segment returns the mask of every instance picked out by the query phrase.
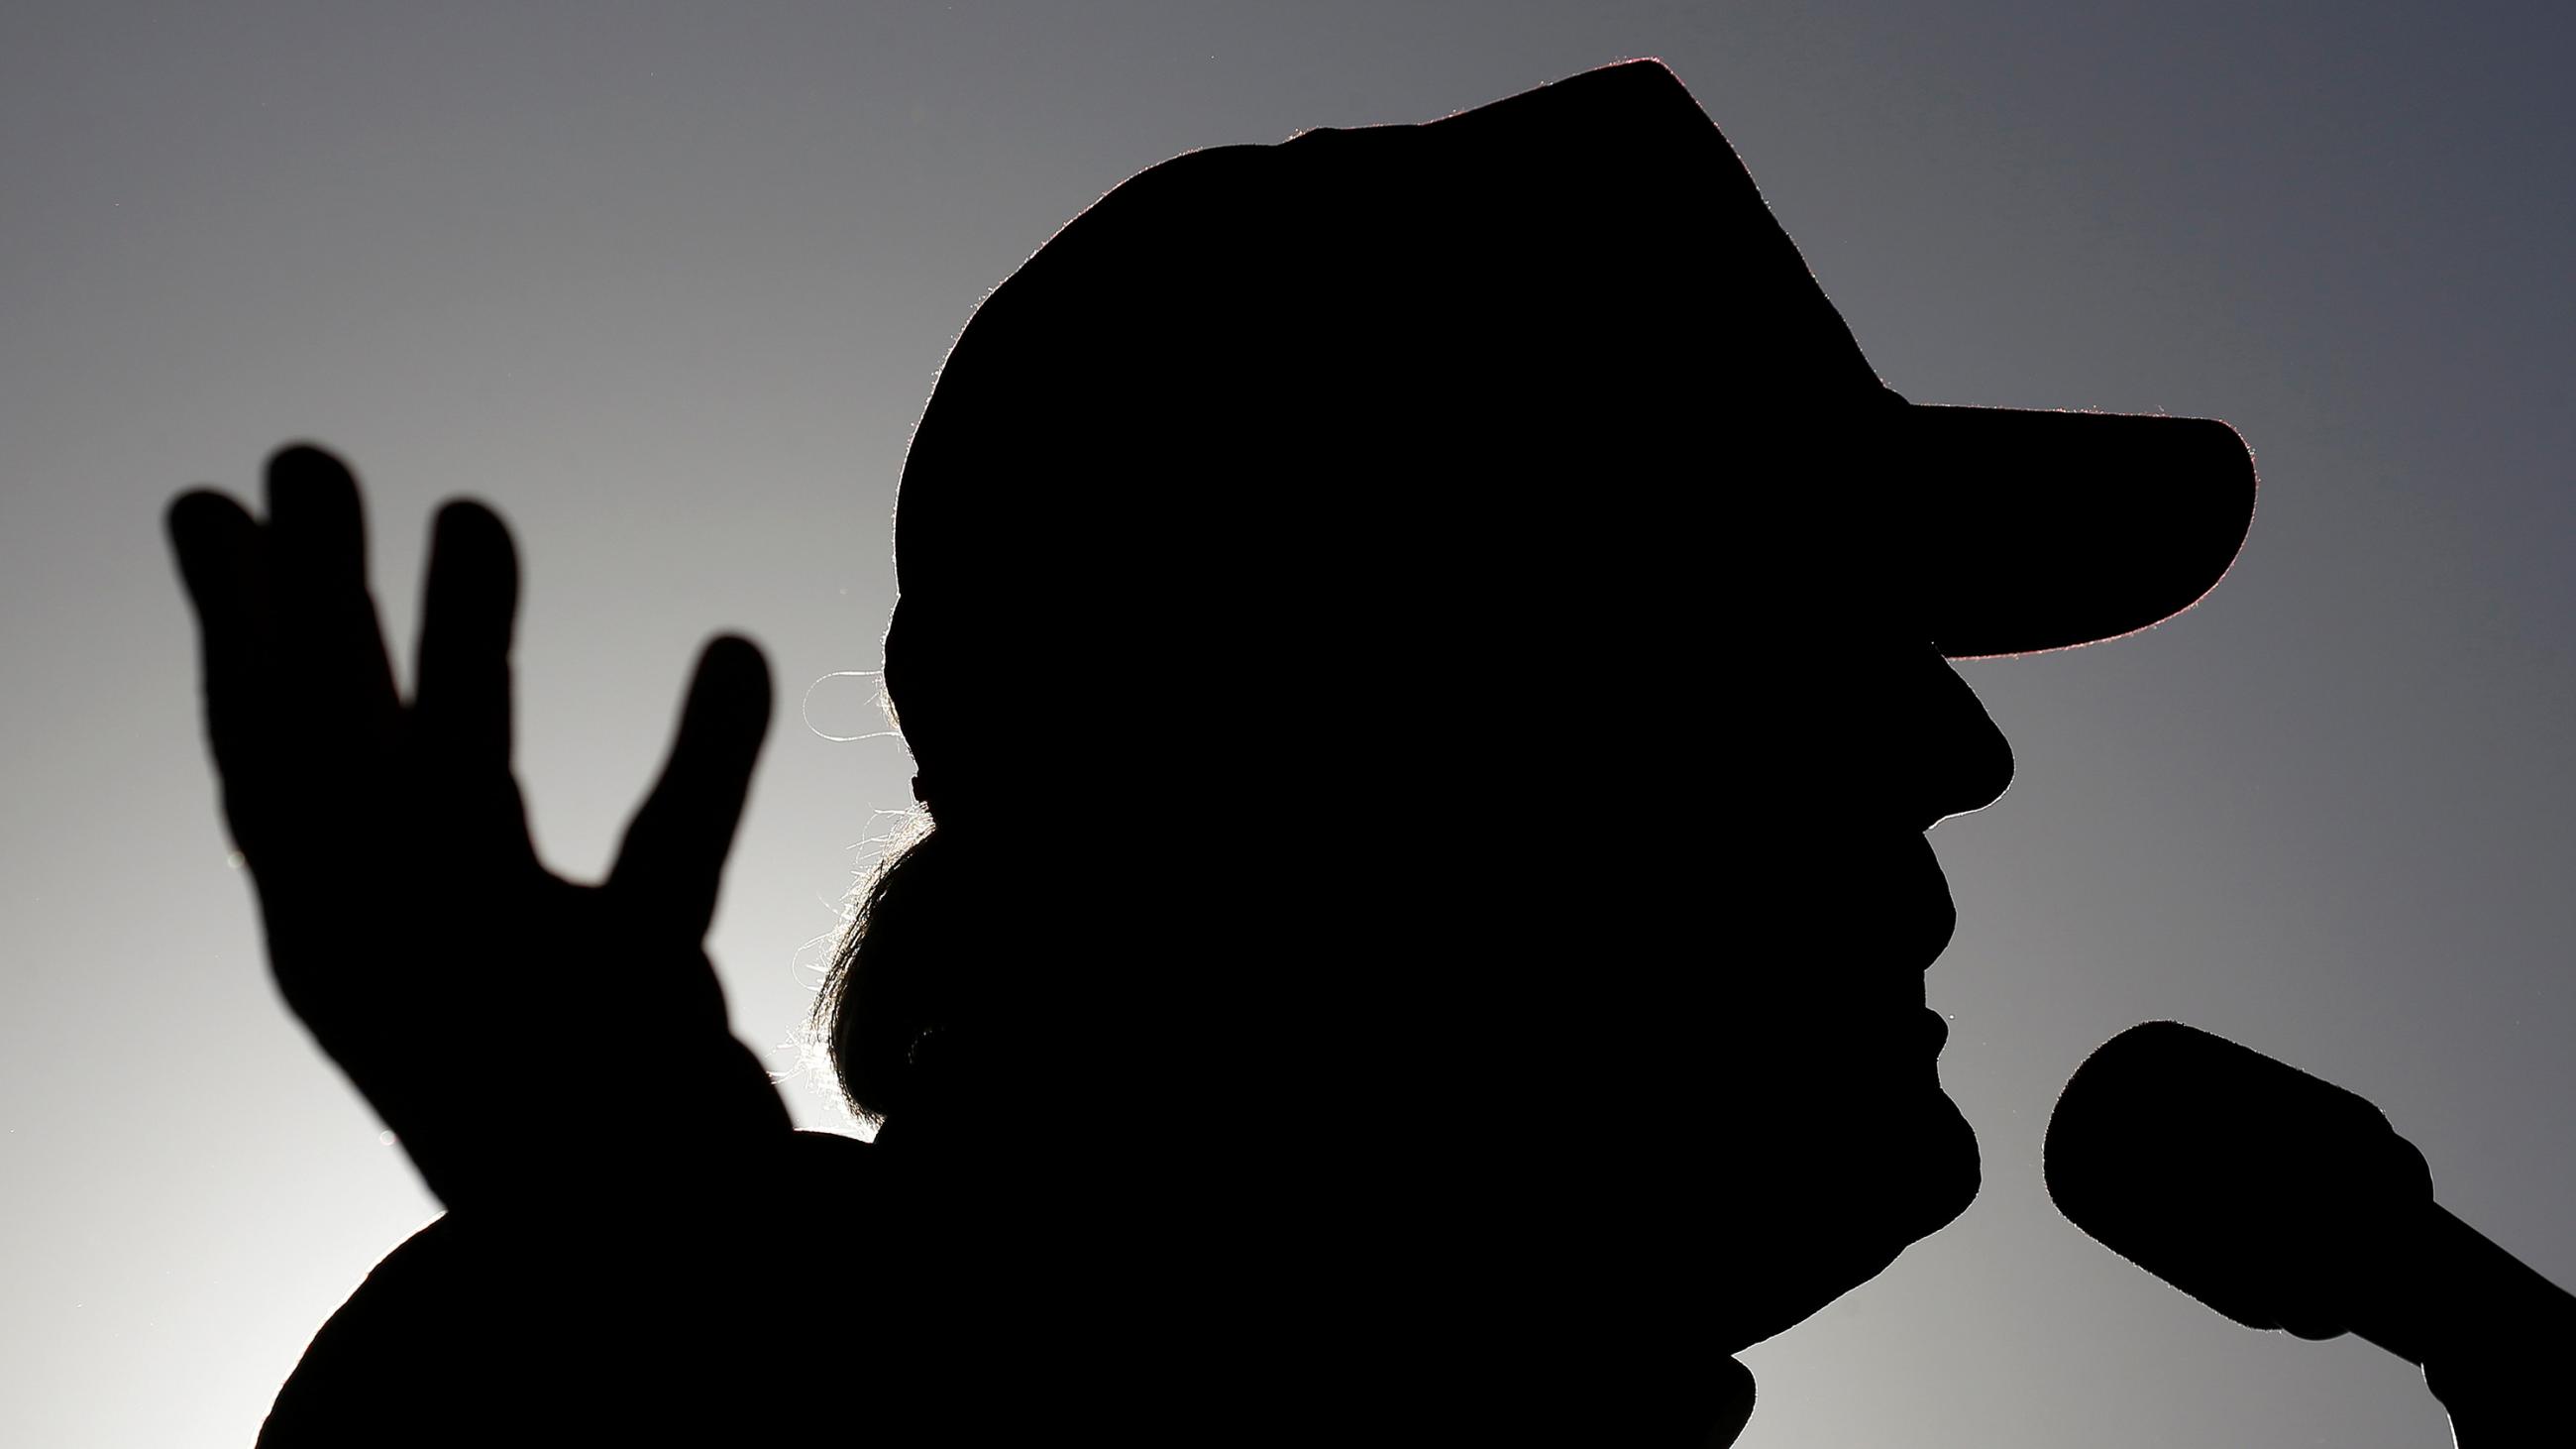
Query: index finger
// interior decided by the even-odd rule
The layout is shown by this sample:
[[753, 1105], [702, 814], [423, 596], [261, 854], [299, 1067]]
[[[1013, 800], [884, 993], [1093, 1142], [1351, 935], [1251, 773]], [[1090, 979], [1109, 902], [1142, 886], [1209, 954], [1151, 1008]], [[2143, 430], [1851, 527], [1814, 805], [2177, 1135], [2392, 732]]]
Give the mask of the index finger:
[[237, 844], [247, 851], [258, 834], [257, 804], [262, 798], [266, 746], [273, 736], [273, 607], [269, 595], [264, 535], [242, 505], [213, 489], [197, 488], [181, 494], [166, 511], [165, 528], [197, 620], [200, 651], [200, 684], [208, 740], [224, 788], [226, 811]]

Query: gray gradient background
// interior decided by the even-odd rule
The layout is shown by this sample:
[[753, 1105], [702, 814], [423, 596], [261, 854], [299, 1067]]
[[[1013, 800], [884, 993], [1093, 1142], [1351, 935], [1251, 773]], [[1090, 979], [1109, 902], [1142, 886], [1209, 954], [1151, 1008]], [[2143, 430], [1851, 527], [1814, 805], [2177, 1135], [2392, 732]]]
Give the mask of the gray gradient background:
[[[887, 522], [902, 448], [946, 345], [982, 292], [1099, 191], [1176, 150], [1336, 124], [1422, 119], [1633, 53], [1667, 57], [1728, 132], [1884, 376], [1915, 399], [2225, 416], [2256, 447], [2265, 487], [2249, 551], [2213, 600], [2159, 631], [2102, 648], [1966, 670], [2019, 750], [2019, 782], [1997, 807], [1937, 832], [1964, 919], [1931, 993], [1957, 1019], [1943, 1074], [1985, 1140], [1988, 1186], [1966, 1219], [1812, 1322], [1748, 1355], [1764, 1386], [1754, 1446], [2437, 1446], [2446, 1429], [2408, 1369], [2365, 1346], [2250, 1335], [2095, 1249], [2049, 1207], [2036, 1164], [2054, 1091], [2090, 1047], [2138, 1019], [2174, 1015], [2238, 1037], [2366, 1093], [2427, 1150], [2448, 1203], [2562, 1282], [2576, 1283], [2570, 869], [2576, 849], [2570, 548], [2570, 10], [2535, 4], [1927, 4], [138, 6], [20, 0], [0, 13], [0, 709], [8, 805], [0, 836], [0, 1442], [28, 1445], [241, 1445], [306, 1337], [371, 1262], [434, 1210], [399, 1156], [272, 996], [243, 880], [227, 868], [196, 717], [189, 623], [157, 534], [163, 501], [195, 480], [249, 488], [269, 447], [308, 434], [345, 450], [368, 481], [387, 624], [408, 641], [427, 511], [453, 490], [497, 500], [526, 553], [519, 756], [542, 848], [565, 871], [595, 873], [661, 753], [685, 662], [709, 630], [742, 627], [770, 648], [786, 697], [713, 936], [739, 1031], [786, 1069], [836, 903], [909, 772], [891, 741], [830, 744], [797, 721], [795, 692], [831, 671], [870, 669], [891, 594]], [[848, 1393], [856, 1372], [810, 1347], [796, 1263], [850, 1226], [785, 1201], [774, 1213], [776, 1394]], [[1493, 707], [1531, 742], [1529, 869], [1580, 805], [1585, 762], [1550, 758], [1547, 660]], [[553, 1060], [502, 1065], [559, 1106], [567, 1131], [614, 1110], [619, 1062], [568, 1020]], [[864, 731], [868, 681], [837, 678], [815, 696], [825, 733]], [[1283, 698], [1330, 709], [1331, 677], [1287, 661]], [[839, 1120], [816, 1084], [786, 1084], [803, 1123]], [[1147, 823], [1068, 818], [1087, 847]], [[428, 906], [383, 881], [384, 930]], [[1820, 442], [1816, 487], [1862, 491]], [[615, 959], [552, 968], [615, 988]], [[1709, 822], [1758, 849], [1763, 820]]]

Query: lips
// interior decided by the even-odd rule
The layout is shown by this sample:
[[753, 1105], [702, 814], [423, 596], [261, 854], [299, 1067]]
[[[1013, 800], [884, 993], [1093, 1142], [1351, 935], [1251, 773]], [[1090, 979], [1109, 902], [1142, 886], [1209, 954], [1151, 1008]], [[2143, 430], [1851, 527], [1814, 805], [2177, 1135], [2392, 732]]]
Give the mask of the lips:
[[1950, 1024], [1927, 1006], [1927, 973], [1951, 942], [1958, 919], [1949, 888], [1929, 842], [1920, 833], [1868, 835], [1855, 831], [1812, 853], [1786, 852], [1780, 862], [1798, 871], [1794, 879], [1771, 878], [1745, 892], [1755, 898], [1774, 884], [1793, 901], [1812, 906], [1798, 926], [1784, 932], [1778, 942], [1801, 966], [1749, 972], [1737, 979], [1752, 990], [1728, 1001], [1731, 1027], [1748, 1038], [1738, 1049], [1747, 1061], [1805, 1054], [1823, 1069], [1858, 1081], [1883, 1076], [1914, 1080], [1947, 1043]]
[[1940, 1013], [1924, 1007], [1876, 1016], [1863, 1023], [1844, 1019], [1834, 1049], [1826, 1059], [1836, 1064], [1834, 1069], [1856, 1080], [1912, 1080], [1946, 1047], [1950, 1025]]
[[[1911, 836], [1903, 853], [1894, 852], [1873, 871], [1857, 864], [1848, 874], [1856, 892], [1873, 906], [1857, 923], [1846, 944], [1854, 970], [1845, 979], [1849, 1008], [1863, 1009], [1874, 996], [1882, 1008], [1906, 1018], [1901, 1027], [1908, 1035], [1929, 1028], [1911, 1018], [1925, 1007], [1924, 976], [1951, 943], [1958, 917], [1946, 880], [1927, 840]], [[1946, 1023], [1941, 1024], [1941, 1039], [1946, 1040]]]
[[1918, 963], [1917, 970], [1928, 970], [1949, 943], [1956, 928], [1957, 912], [1945, 878], [1928, 839], [1918, 835], [1910, 838], [1919, 855], [1909, 872], [1912, 878], [1893, 895], [1891, 912], [1904, 939], [1905, 959]]

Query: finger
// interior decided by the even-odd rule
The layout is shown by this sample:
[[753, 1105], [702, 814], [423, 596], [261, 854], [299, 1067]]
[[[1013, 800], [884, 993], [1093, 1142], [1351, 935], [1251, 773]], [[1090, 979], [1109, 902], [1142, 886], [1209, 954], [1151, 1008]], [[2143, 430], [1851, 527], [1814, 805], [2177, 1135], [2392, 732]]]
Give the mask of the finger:
[[274, 691], [269, 675], [273, 645], [264, 538], [258, 525], [236, 501], [210, 489], [194, 489], [173, 500], [165, 519], [169, 540], [198, 623], [201, 687], [209, 743], [225, 789], [227, 811], [237, 843], [249, 850], [259, 801], [265, 741], [271, 738]]
[[461, 499], [444, 506], [435, 519], [419, 640], [413, 726], [430, 762], [455, 780], [485, 787], [507, 779], [511, 750], [511, 649], [518, 588], [517, 560], [507, 529], [491, 509]]
[[258, 525], [236, 501], [214, 490], [191, 489], [173, 500], [164, 518], [168, 539], [198, 621], [202, 641], [223, 646], [229, 662], [249, 616], [250, 561], [259, 547]]
[[315, 446], [295, 445], [280, 449], [267, 463], [268, 529], [283, 688], [297, 713], [282, 722], [313, 765], [345, 766], [373, 756], [388, 738], [398, 703], [374, 603], [368, 592], [363, 512], [355, 480], [341, 460]]
[[657, 927], [686, 932], [692, 940], [703, 936], [713, 916], [723, 865], [738, 826], [771, 711], [771, 680], [765, 659], [756, 645], [733, 635], [714, 639], [703, 651], [662, 776], [630, 825], [607, 886], [625, 910], [650, 916]]

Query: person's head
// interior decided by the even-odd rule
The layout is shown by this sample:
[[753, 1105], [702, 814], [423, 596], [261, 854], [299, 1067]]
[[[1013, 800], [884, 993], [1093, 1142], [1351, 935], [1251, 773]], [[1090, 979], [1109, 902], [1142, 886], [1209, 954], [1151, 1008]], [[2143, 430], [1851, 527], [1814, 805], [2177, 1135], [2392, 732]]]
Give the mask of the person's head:
[[[1314, 1286], [1367, 1277], [1396, 1306], [1385, 1331], [1467, 1323], [1540, 1354], [1674, 1372], [1787, 1327], [1962, 1211], [1977, 1187], [1975, 1140], [1938, 1085], [1923, 980], [1952, 916], [1924, 831], [2001, 793], [2011, 753], [1944, 657], [2057, 647], [2145, 626], [2195, 599], [2232, 557], [2251, 498], [2241, 445], [2216, 423], [1915, 408], [1881, 386], [1714, 127], [1662, 67], [1637, 62], [1422, 126], [1308, 133], [1278, 146], [1197, 151], [1146, 171], [1071, 223], [984, 304], [949, 358], [905, 466], [886, 680], [934, 827], [879, 877], [819, 1012], [852, 1100], [884, 1120], [881, 1145], [962, 1174], [1078, 1159], [1105, 1214], [1196, 1254], [1249, 1224]], [[2045, 545], [2094, 488], [2177, 506], [2071, 558]]]

